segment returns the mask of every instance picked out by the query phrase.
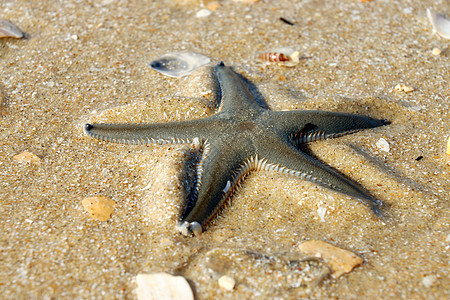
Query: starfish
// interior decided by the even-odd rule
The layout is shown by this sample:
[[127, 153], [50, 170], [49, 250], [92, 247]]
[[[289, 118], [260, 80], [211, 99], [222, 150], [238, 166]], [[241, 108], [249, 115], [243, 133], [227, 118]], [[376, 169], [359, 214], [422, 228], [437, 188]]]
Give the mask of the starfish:
[[358, 184], [315, 158], [305, 150], [304, 144], [317, 140], [338, 137], [364, 129], [377, 127], [387, 124], [387, 120], [379, 120], [357, 115], [323, 111], [296, 110], [292, 111], [274, 111], [262, 107], [257, 103], [246, 82], [229, 67], [220, 63], [213, 68], [220, 87], [220, 105], [217, 113], [204, 119], [152, 124], [85, 124], [84, 130], [90, 137], [119, 143], [140, 144], [193, 143], [202, 147], [202, 156], [196, 167], [197, 171], [196, 181], [188, 196], [186, 206], [177, 225], [179, 232], [186, 236], [199, 235], [230, 198], [243, 178], [253, 170], [272, 170], [286, 173], [311, 181], [354, 197], [369, 206], [375, 214], [380, 214], [381, 201], [375, 199]]

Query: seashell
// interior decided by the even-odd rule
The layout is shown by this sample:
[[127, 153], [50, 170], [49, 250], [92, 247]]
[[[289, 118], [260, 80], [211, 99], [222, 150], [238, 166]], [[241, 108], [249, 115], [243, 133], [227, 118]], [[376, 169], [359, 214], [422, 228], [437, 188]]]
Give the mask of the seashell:
[[137, 300], [156, 299], [174, 300], [179, 299], [193, 300], [194, 298], [192, 290], [189, 284], [185, 278], [181, 276], [175, 276], [165, 273], [155, 273], [151, 274], [139, 274], [136, 276], [137, 290]]
[[357, 255], [351, 252], [335, 246], [320, 240], [311, 240], [303, 243], [298, 246], [299, 250], [307, 255], [312, 255], [323, 259], [330, 265], [333, 272], [332, 277], [337, 278], [346, 273], [350, 272], [357, 266], [363, 263], [363, 259]]
[[450, 20], [447, 19], [441, 15], [437, 14], [433, 12], [428, 8], [427, 10], [427, 14], [430, 21], [433, 27], [433, 31], [443, 38], [450, 39]]
[[11, 22], [7, 20], [0, 19], [0, 38], [8, 37], [13, 38], [22, 38], [24, 37], [24, 33], [15, 25]]
[[288, 61], [289, 59], [289, 58], [286, 54], [277, 52], [263, 52], [258, 55], [259, 58], [266, 61], [273, 62], [279, 62]]
[[290, 48], [282, 48], [272, 51], [258, 53], [257, 56], [260, 59], [264, 61], [271, 62], [276, 62], [283, 66], [286, 66], [291, 67], [297, 65], [299, 62], [299, 51], [295, 51]]
[[376, 147], [381, 151], [389, 153], [390, 149], [390, 146], [388, 142], [384, 138], [380, 138], [376, 143]]
[[166, 54], [155, 60], [150, 63], [151, 68], [167, 76], [172, 77], [180, 77], [188, 75], [198, 68], [210, 62], [210, 58], [206, 56], [197, 53], [189, 52], [181, 52], [177, 53], [170, 53]]

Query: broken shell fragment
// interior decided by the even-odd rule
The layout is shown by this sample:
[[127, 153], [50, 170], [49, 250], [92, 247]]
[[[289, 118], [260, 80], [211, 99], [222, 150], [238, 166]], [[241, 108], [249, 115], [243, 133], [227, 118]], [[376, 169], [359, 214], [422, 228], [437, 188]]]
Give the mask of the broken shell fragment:
[[24, 34], [16, 25], [11, 22], [7, 20], [0, 19], [0, 38], [10, 37], [11, 38], [23, 38]]
[[151, 68], [167, 76], [174, 77], [180, 77], [188, 75], [198, 68], [210, 62], [210, 58], [206, 56], [197, 53], [189, 52], [182, 52], [178, 53], [170, 53], [166, 54], [155, 60], [150, 63]]
[[312, 255], [321, 258], [327, 262], [330, 266], [333, 271], [332, 277], [337, 278], [346, 273], [350, 272], [357, 266], [363, 263], [363, 259], [355, 254], [349, 251], [345, 250], [323, 241], [317, 240], [310, 240], [299, 245], [299, 250], [307, 255]]
[[380, 138], [376, 143], [376, 147], [381, 151], [389, 153], [390, 149], [390, 146], [386, 139], [382, 138]]
[[114, 209], [115, 201], [104, 196], [96, 196], [92, 197], [86, 198], [82, 200], [82, 204], [86, 211], [88, 211], [92, 218], [101, 221], [107, 221], [110, 217], [110, 216]]
[[144, 274], [139, 274], [136, 276], [137, 290], [137, 300], [158, 299], [172, 300], [181, 299], [192, 300], [194, 299], [192, 290], [189, 284], [185, 278], [181, 276], [175, 276], [161, 272], [162, 273]]
[[38, 164], [42, 161], [41, 160], [38, 156], [33, 153], [29, 152], [24, 152], [14, 156], [13, 159], [19, 162], [24, 163], [31, 163]]
[[408, 93], [414, 91], [414, 88], [409, 86], [407, 86], [403, 84], [397, 84], [394, 89], [395, 91]]
[[427, 15], [433, 27], [433, 31], [443, 38], [450, 39], [450, 20], [446, 19], [446, 18], [439, 14], [435, 13], [428, 8], [427, 11]]

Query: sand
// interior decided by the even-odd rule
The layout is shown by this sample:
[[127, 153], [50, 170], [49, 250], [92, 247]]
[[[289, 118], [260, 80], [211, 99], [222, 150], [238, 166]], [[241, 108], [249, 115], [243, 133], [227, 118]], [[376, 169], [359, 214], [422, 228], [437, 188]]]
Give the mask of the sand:
[[[187, 278], [198, 299], [293, 299], [304, 298], [369, 299], [442, 299], [450, 297], [449, 260], [449, 156], [445, 153], [449, 129], [449, 42], [435, 35], [426, 17], [426, 7], [450, 15], [449, 1], [357, 1], [262, 1], [249, 5], [225, 0], [209, 17], [197, 18], [196, 14], [202, 7], [199, 1], [16, 1], [4, 1], [0, 7], [0, 17], [13, 21], [26, 33], [27, 39], [0, 39], [1, 136], [0, 141], [0, 295], [13, 299], [49, 299], [74, 298], [131, 299], [135, 297], [135, 277], [141, 273], [165, 272]], [[390, 125], [331, 140], [312, 143], [310, 149], [317, 157], [360, 183], [385, 204], [389, 218], [381, 221], [355, 199], [291, 176], [268, 172], [253, 172], [213, 224], [199, 238], [182, 237], [175, 228], [187, 191], [192, 188], [195, 162], [200, 153], [190, 145], [142, 146], [119, 145], [90, 139], [81, 131], [85, 122], [161, 122], [205, 117], [214, 113], [215, 90], [206, 69], [188, 78], [174, 79], [151, 70], [148, 63], [166, 52], [193, 51], [209, 56], [214, 64], [222, 60], [248, 79], [272, 110], [315, 109], [361, 114], [391, 120]], [[329, 276], [327, 263], [306, 257], [297, 248], [301, 242], [320, 239], [363, 257], [365, 263], [337, 279]], [[300, 52], [300, 63], [292, 69], [255, 60], [257, 51], [270, 51], [282, 47], [292, 47]], [[82, 199], [99, 195], [112, 199], [117, 204], [108, 222], [93, 220], [81, 204]], [[20, 162], [12, 157], [27, 151], [39, 156], [40, 161]], [[236, 281], [232, 290], [220, 288], [217, 281], [224, 275]], [[395, 91], [397, 83], [412, 87], [412, 92]], [[432, 54], [435, 47], [443, 51], [438, 55]], [[280, 21], [281, 16], [295, 25]]]

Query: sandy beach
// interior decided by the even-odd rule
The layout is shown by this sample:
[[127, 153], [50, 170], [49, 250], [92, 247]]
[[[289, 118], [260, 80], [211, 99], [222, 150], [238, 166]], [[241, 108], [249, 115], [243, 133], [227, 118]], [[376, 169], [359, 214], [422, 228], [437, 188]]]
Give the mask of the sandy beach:
[[[144, 1], [105, 0], [101, 1], [4, 1], [0, 6], [0, 17], [14, 22], [26, 35], [25, 39], [0, 38], [0, 239], [0, 294], [6, 299], [135, 299], [137, 274], [163, 272], [186, 277], [197, 299], [443, 299], [450, 298], [449, 231], [450, 155], [445, 154], [450, 131], [449, 111], [450, 41], [435, 35], [426, 14], [427, 7], [450, 18], [449, 0], [423, 1], [353, 0], [331, 1], [277, 1], [261, 0], [251, 4], [228, 0], [213, 1], [166, 0]], [[83, 131], [84, 123], [151, 123], [204, 118], [216, 112], [217, 84], [210, 68], [222, 60], [251, 83], [255, 92], [273, 110], [321, 110], [348, 113], [389, 120], [391, 124], [338, 138], [310, 143], [309, 150], [321, 160], [359, 183], [385, 205], [386, 219], [377, 218], [367, 207], [351, 197], [286, 174], [266, 171], [252, 172], [212, 224], [198, 237], [183, 237], [175, 228], [195, 177], [195, 164], [202, 153], [192, 145], [123, 145], [91, 139]], [[349, 273], [334, 279], [326, 262], [304, 255], [298, 245], [311, 239], [324, 241], [359, 255], [365, 261]], [[150, 68], [150, 62], [168, 52], [192, 51], [211, 57], [211, 63], [186, 77], [172, 79]], [[94, 220], [81, 204], [84, 198], [102, 195], [117, 203], [108, 221]], [[286, 46], [300, 52], [300, 63], [290, 68], [256, 59], [257, 53], [273, 51]], [[218, 286], [218, 279], [226, 274], [237, 282], [231, 291]], [[28, 151], [38, 157], [29, 163], [14, 157]], [[397, 84], [413, 88], [410, 92], [395, 89]], [[211, 10], [207, 17], [196, 14], [204, 8]]]

